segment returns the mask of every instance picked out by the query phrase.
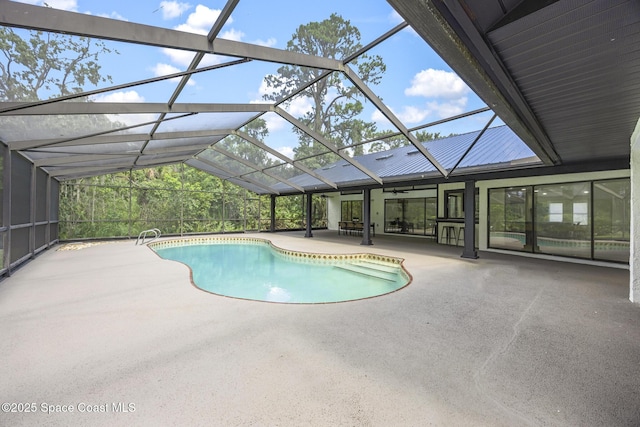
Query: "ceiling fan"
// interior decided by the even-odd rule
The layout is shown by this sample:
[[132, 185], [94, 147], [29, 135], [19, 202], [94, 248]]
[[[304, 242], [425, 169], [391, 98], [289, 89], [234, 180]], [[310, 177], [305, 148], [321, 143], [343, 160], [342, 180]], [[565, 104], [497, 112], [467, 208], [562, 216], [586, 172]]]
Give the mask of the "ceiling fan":
[[383, 190], [383, 192], [397, 194], [405, 194], [409, 192], [407, 190], [399, 189], [393, 188], [395, 189], [389, 190]]

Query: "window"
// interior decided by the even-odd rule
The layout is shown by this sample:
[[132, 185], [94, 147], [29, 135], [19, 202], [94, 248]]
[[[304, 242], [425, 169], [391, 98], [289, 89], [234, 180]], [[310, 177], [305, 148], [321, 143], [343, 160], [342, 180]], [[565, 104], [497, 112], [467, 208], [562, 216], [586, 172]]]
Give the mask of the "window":
[[630, 252], [630, 199], [631, 195], [630, 180], [626, 178], [603, 181], [594, 181], [593, 186], [593, 217], [594, 239], [594, 258], [598, 259], [621, 262], [629, 262]]
[[349, 200], [341, 202], [341, 221], [361, 221], [363, 217], [363, 208], [361, 200]]
[[445, 214], [446, 218], [455, 219], [460, 219], [464, 218], [464, 190], [456, 190], [454, 191], [449, 191], [445, 193], [446, 205], [446, 210]]
[[589, 223], [588, 218], [588, 203], [584, 202], [579, 202], [577, 203], [573, 203], [573, 223], [577, 225], [586, 225]]
[[561, 203], [549, 203], [548, 207], [549, 213], [548, 218], [548, 222], [560, 222], [560, 224], [563, 220], [563, 204]]
[[531, 252], [533, 244], [532, 227], [532, 187], [523, 187], [519, 188], [489, 189], [489, 247], [496, 248]]
[[[630, 180], [627, 178], [518, 188], [489, 189], [489, 247], [620, 262], [628, 262], [630, 251]], [[531, 212], [535, 212], [535, 221], [531, 220]]]
[[536, 215], [534, 227], [536, 232], [535, 241], [535, 248], [536, 252], [558, 255], [585, 258], [591, 258], [591, 228], [588, 220], [591, 201], [590, 196], [591, 182], [577, 182], [575, 183], [546, 185], [536, 186], [534, 199]]
[[[449, 219], [464, 219], [464, 190], [459, 190], [445, 191], [445, 198], [446, 202], [445, 209], [445, 217]], [[479, 189], [476, 188], [474, 200], [475, 218], [476, 222], [479, 220]]]
[[431, 236], [435, 236], [435, 229], [437, 209], [437, 198], [433, 197], [417, 198], [389, 199], [385, 200], [385, 227], [384, 231], [387, 233], [398, 233]]

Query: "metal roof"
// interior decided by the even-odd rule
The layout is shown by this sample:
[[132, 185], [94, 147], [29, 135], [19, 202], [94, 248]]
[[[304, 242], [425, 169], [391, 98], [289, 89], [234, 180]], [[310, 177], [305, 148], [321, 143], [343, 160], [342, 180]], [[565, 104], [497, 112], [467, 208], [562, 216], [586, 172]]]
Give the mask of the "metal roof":
[[[503, 170], [541, 165], [541, 161], [520, 139], [507, 125], [487, 129], [484, 133], [477, 131], [421, 143], [447, 170], [451, 176], [467, 174], [471, 171], [496, 169]], [[358, 156], [354, 156], [356, 160], [387, 182], [392, 183], [409, 179], [441, 178], [439, 171], [412, 146], [404, 146], [395, 149]], [[369, 179], [346, 161], [340, 160], [322, 168], [322, 173], [332, 181], [346, 185], [371, 185], [376, 183]], [[311, 181], [305, 176], [299, 176], [291, 179], [294, 183], [308, 190], [320, 190], [328, 188], [317, 181]], [[276, 188], [285, 190], [284, 186], [277, 185]]]
[[[116, 67], [140, 70], [141, 79], [82, 89], [81, 93], [33, 102], [0, 102], [0, 140], [54, 177], [62, 180], [182, 162], [233, 182], [259, 194], [278, 194], [344, 188], [359, 185], [387, 186], [403, 179], [451, 176], [509, 169], [529, 160], [551, 166], [594, 163], [609, 160], [622, 167], [628, 166], [629, 139], [640, 112], [638, 98], [640, 75], [640, 3], [630, 0], [559, 1], [481, 0], [401, 0], [375, 1], [406, 20], [396, 25], [381, 24], [369, 33], [361, 50], [345, 58], [322, 57], [223, 38], [220, 33], [233, 14], [253, 13], [265, 4], [241, 0], [228, 0], [206, 34], [187, 32], [146, 24], [1, 0], [0, 26], [99, 39], [124, 50]], [[383, 101], [385, 88], [372, 88], [359, 77], [354, 59], [374, 51], [409, 30], [422, 37], [421, 45], [408, 47], [405, 54], [420, 58], [419, 49], [434, 49], [482, 100], [480, 108], [411, 127]], [[359, 93], [369, 107], [387, 119], [389, 133], [404, 138], [411, 145], [382, 154], [355, 155], [357, 144], [367, 149], [375, 139], [340, 148], [308, 128], [289, 106], [303, 90], [331, 76], [339, 76]], [[301, 83], [293, 94], [273, 102], [246, 102], [246, 98], [218, 101], [216, 97], [232, 73], [272, 74], [282, 64], [319, 71], [315, 80]], [[322, 149], [306, 159], [285, 150], [247, 133], [246, 126], [257, 119], [279, 120], [307, 135]], [[492, 109], [511, 130], [501, 127], [491, 128], [468, 150], [481, 130], [424, 144], [419, 143], [415, 132], [485, 114]], [[190, 65], [152, 78], [145, 74], [139, 58], [178, 50], [191, 57]], [[154, 100], [129, 102], [84, 102], [88, 99], [140, 87], [153, 88]], [[194, 77], [212, 82], [198, 89], [206, 101], [192, 102], [190, 88]], [[363, 11], [373, 3], [364, 0], [354, 9]], [[284, 13], [290, 5], [270, 4]], [[204, 61], [214, 53], [220, 61], [214, 63]], [[246, 92], [248, 87], [235, 87], [236, 94]], [[306, 8], [312, 21], [314, 8]], [[487, 121], [477, 120], [476, 130]], [[522, 150], [522, 142], [531, 149]]]

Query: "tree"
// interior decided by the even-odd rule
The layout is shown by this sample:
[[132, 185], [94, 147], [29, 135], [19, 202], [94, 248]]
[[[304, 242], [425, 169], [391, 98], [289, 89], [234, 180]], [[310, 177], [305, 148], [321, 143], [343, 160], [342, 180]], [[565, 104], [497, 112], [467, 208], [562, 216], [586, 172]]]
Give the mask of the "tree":
[[[234, 154], [258, 166], [267, 167], [273, 164], [273, 160], [271, 159], [266, 151], [258, 147], [236, 135], [228, 135], [224, 140], [219, 143], [221, 147]], [[264, 119], [258, 118], [243, 127], [242, 131], [246, 133], [253, 138], [261, 142], [268, 136], [269, 132], [266, 123]]]
[[0, 53], [4, 59], [0, 63], [0, 101], [32, 101], [82, 92], [86, 83], [97, 85], [102, 82], [112, 82], [111, 75], [103, 76], [100, 72], [99, 55], [113, 53], [103, 42], [81, 37], [37, 31], [30, 31], [28, 40], [24, 39], [11, 28], [4, 27], [0, 29]]
[[[357, 87], [351, 85], [342, 73], [334, 72], [307, 88], [298, 95], [308, 98], [311, 102], [311, 109], [299, 119], [308, 126], [338, 147], [357, 143], [374, 136], [376, 129], [375, 123], [367, 122], [357, 118], [364, 108], [361, 100], [364, 96]], [[328, 19], [299, 26], [287, 45], [287, 50], [339, 60], [350, 56], [362, 48], [359, 30], [348, 21], [333, 13]], [[272, 92], [264, 96], [264, 100], [279, 101], [289, 96], [300, 87], [322, 76], [323, 70], [305, 67], [297, 67], [286, 65], [278, 69], [278, 74], [268, 76], [264, 79]], [[356, 67], [359, 77], [369, 85], [376, 85], [387, 69], [380, 56], [363, 54], [351, 62], [352, 67]], [[299, 136], [299, 146], [294, 149], [296, 159], [304, 158], [328, 151], [329, 150], [296, 127], [292, 130]], [[335, 156], [329, 155], [308, 160], [305, 165], [316, 168], [336, 160]], [[354, 154], [361, 154], [356, 149]]]
[[[118, 53], [108, 48], [104, 42], [82, 37], [36, 31], [29, 31], [24, 39], [12, 28], [2, 27], [0, 31], [0, 101], [9, 102], [24, 101], [28, 102], [80, 93], [87, 84], [97, 85], [103, 82], [112, 82], [111, 75], [102, 76], [99, 58], [102, 54]], [[105, 116], [80, 116], [50, 115], [36, 119], [22, 116], [8, 117], [3, 123], [3, 134], [14, 140], [47, 137], [52, 135], [89, 134], [122, 127], [123, 124], [111, 121]], [[87, 97], [79, 99], [83, 101], [88, 101]]]

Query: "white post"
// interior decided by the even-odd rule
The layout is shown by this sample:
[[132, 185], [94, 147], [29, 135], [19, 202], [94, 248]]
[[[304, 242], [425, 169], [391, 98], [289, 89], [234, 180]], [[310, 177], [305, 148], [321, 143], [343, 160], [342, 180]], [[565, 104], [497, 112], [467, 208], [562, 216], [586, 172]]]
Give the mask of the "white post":
[[631, 218], [630, 243], [630, 295], [629, 297], [632, 302], [640, 303], [640, 119], [630, 140], [631, 146]]

